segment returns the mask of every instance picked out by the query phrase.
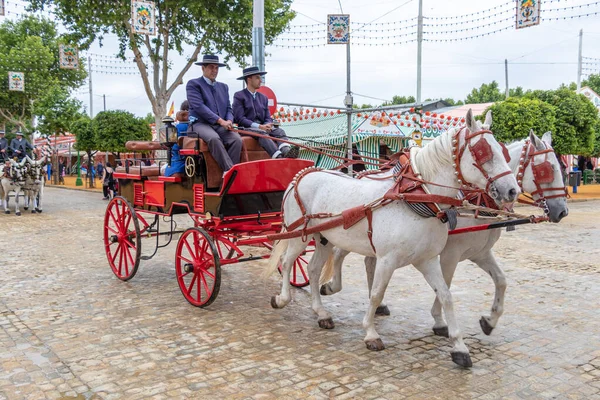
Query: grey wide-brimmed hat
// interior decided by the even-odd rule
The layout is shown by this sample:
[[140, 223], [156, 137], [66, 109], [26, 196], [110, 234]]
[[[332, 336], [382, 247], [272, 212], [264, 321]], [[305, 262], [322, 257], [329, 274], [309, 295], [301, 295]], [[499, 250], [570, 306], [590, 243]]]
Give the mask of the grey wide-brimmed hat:
[[220, 62], [219, 57], [216, 55], [203, 55], [202, 61], [199, 61], [194, 64], [203, 66], [204, 65], [215, 64], [221, 67], [223, 67], [228, 66], [225, 64]]
[[0, 135], [4, 135], [5, 133], [5, 131], [4, 130], [0, 130]]
[[24, 133], [22, 131], [18, 131], [14, 134], [20, 136], [24, 136]]
[[268, 73], [265, 71], [260, 71], [260, 69], [256, 66], [252, 66], [243, 69], [243, 75], [240, 77], [236, 79], [239, 80], [243, 80], [247, 77], [255, 75], [260, 75], [262, 76]]

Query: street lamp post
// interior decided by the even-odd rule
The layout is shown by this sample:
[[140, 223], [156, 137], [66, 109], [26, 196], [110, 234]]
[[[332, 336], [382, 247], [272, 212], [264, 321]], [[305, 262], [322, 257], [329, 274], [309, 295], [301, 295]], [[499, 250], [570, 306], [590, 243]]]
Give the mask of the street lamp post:
[[81, 172], [80, 157], [80, 153], [78, 149], [77, 152], [77, 176], [75, 185], [78, 186], [83, 186], [83, 183], [81, 177]]

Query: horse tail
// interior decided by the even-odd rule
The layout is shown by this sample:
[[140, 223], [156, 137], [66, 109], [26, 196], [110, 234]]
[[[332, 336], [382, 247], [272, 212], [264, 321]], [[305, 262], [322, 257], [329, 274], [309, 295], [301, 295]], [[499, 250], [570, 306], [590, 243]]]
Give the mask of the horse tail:
[[332, 278], [334, 274], [334, 260], [337, 249], [334, 249], [327, 260], [322, 269], [319, 281], [319, 286], [323, 285], [329, 282]]
[[288, 240], [281, 240], [276, 242], [270, 256], [268, 265], [265, 269], [262, 274], [262, 278], [266, 279], [273, 274], [277, 270], [281, 260], [287, 249], [288, 245]]

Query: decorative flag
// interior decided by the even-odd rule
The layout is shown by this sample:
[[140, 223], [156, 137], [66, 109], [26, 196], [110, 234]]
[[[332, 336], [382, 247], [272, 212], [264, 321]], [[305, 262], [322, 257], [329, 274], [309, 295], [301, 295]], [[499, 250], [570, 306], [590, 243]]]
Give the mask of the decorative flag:
[[517, 0], [516, 9], [516, 29], [518, 29], [532, 26], [540, 24], [540, 6], [541, 0]]
[[348, 14], [329, 14], [327, 17], [327, 44], [348, 44], [350, 39], [350, 34], [349, 30], [350, 26], [350, 18]]
[[174, 106], [174, 101], [173, 101], [170, 107], [168, 114], [168, 116], [173, 117], [175, 111]]
[[5, 14], [5, 0], [0, 0], [0, 16], [4, 16]]
[[156, 35], [155, 16], [155, 5], [153, 2], [133, 0], [131, 9], [132, 15], [132, 32], [136, 34]]
[[67, 69], [77, 69], [79, 66], [78, 54], [78, 50], [76, 46], [73, 46], [61, 44], [59, 47], [59, 60], [60, 68]]
[[24, 91], [24, 73], [22, 72], [14, 72], [10, 71], [12, 72], [8, 72], [9, 84], [9, 90], [12, 91]]

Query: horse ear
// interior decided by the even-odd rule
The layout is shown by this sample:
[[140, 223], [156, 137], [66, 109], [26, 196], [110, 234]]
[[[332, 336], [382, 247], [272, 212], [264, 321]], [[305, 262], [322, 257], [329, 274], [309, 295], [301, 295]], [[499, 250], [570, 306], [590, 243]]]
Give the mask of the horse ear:
[[530, 131], [529, 138], [531, 142], [537, 150], [544, 150], [545, 148], [545, 146], [539, 138], [535, 134], [532, 128]]
[[477, 127], [476, 122], [473, 117], [472, 109], [470, 108], [469, 108], [466, 115], [466, 119], [465, 117], [467, 127], [473, 132], [477, 130]]
[[545, 133], [544, 134], [542, 137], [542, 141], [548, 145], [550, 148], [552, 145], [552, 135], [551, 131], [549, 131]]
[[491, 110], [488, 110], [486, 114], [485, 119], [484, 126], [485, 124], [488, 128], [491, 127], [492, 123], [492, 114]]

